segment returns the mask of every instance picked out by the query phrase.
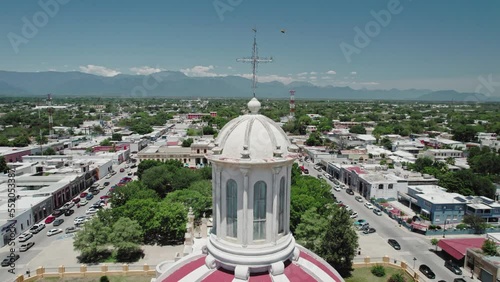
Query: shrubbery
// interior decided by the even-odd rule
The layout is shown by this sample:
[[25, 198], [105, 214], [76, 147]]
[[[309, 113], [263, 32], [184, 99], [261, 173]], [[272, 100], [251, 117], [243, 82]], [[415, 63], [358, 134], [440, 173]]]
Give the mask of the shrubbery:
[[387, 281], [388, 282], [406, 282], [406, 280], [403, 273], [399, 272], [397, 273], [396, 273], [392, 275], [391, 276]]
[[381, 265], [374, 265], [373, 267], [372, 265], [371, 272], [372, 274], [378, 277], [382, 277], [385, 276], [385, 268]]

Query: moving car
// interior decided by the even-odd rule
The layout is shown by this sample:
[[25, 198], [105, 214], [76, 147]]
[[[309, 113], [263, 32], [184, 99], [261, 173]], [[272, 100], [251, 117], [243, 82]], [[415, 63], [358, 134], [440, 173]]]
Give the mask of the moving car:
[[81, 229], [73, 226], [66, 228], [65, 231], [66, 234], [72, 233], [76, 232], [80, 230]]
[[29, 231], [34, 234], [36, 234], [41, 231], [41, 230], [45, 228], [45, 224], [43, 223], [38, 223], [40, 224], [36, 224], [31, 227]]
[[374, 209], [374, 207], [371, 203], [367, 202], [363, 205], [367, 208], [370, 209]]
[[445, 260], [445, 267], [447, 268], [455, 274], [458, 275], [462, 275], [462, 271], [458, 265], [452, 261], [451, 260], [447, 260], [446, 262]]
[[64, 210], [62, 209], [56, 209], [52, 214], [52, 216], [57, 217], [62, 216], [64, 214]]
[[355, 200], [359, 202], [363, 202], [363, 197], [359, 196], [357, 196], [356, 195]]
[[16, 255], [10, 256], [10, 255], [5, 258], [1, 263], [1, 266], [4, 267], [11, 265], [12, 263], [19, 259], [20, 256], [18, 254], [14, 254]]
[[123, 168], [121, 168], [120, 171], [122, 173], [126, 170]]
[[18, 237], [18, 241], [20, 242], [24, 242], [28, 240], [33, 237], [33, 234], [29, 232], [27, 232], [22, 234]]
[[427, 278], [431, 279], [435, 279], [435, 274], [430, 268], [430, 267], [424, 264], [422, 264], [421, 266], [420, 264], [419, 271], [422, 272]]
[[67, 216], [71, 216], [74, 212], [74, 210], [73, 209], [69, 209], [64, 213], [66, 217]]
[[57, 226], [61, 225], [64, 221], [64, 219], [58, 219], [54, 221], [53, 226]]
[[346, 189], [346, 193], [350, 195], [354, 195], [354, 193], [352, 189]]
[[47, 236], [52, 236], [63, 232], [63, 230], [61, 229], [51, 229], [47, 232]]
[[35, 243], [33, 242], [29, 242], [29, 243], [21, 245], [19, 249], [20, 252], [24, 252], [31, 248], [31, 247], [35, 245]]
[[76, 199], [75, 197], [72, 201], [76, 204], [79, 202], [80, 202], [81, 199], [78, 197]]
[[105, 186], [109, 186], [110, 184], [110, 182], [104, 182], [103, 186], [104, 185]]
[[365, 234], [375, 233], [376, 231], [376, 229], [374, 228], [367, 228], [362, 232]]
[[381, 210], [375, 208], [374, 210], [373, 208], [373, 213], [379, 216], [382, 216], [382, 214]]
[[399, 243], [394, 239], [388, 239], [388, 244], [392, 246], [395, 250], [401, 250], [401, 247]]

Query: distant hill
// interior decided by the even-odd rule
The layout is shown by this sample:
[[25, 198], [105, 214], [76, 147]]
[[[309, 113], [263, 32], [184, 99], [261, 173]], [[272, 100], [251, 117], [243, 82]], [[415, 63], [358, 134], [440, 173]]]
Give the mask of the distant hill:
[[[49, 93], [62, 96], [147, 97], [247, 97], [251, 94], [251, 80], [237, 76], [215, 77], [188, 77], [184, 73], [175, 71], [165, 71], [148, 76], [140, 75], [126, 75], [122, 74], [112, 77], [105, 77], [79, 72], [22, 72], [0, 71], [0, 95], [7, 96], [40, 96]], [[356, 90], [349, 87], [317, 86], [307, 82], [294, 82], [288, 85], [278, 82], [258, 83], [258, 96], [269, 98], [287, 98], [291, 88], [296, 89], [296, 98], [343, 100], [400, 100], [423, 101], [468, 101], [475, 102], [490, 101], [491, 99], [481, 94], [467, 93], [461, 93], [454, 91], [436, 91], [412, 89], [406, 90], [393, 89], [387, 90], [368, 90], [364, 89]]]

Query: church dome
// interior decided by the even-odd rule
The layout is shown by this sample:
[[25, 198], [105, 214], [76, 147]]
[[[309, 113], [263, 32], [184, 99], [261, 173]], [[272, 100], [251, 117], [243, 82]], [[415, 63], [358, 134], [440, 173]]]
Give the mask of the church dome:
[[216, 147], [212, 151], [211, 159], [216, 159], [224, 161], [234, 161], [242, 159], [249, 159], [253, 161], [268, 161], [279, 158], [293, 158], [296, 151], [296, 146], [290, 143], [288, 137], [281, 127], [269, 118], [258, 113], [261, 106], [260, 102], [254, 97], [247, 105], [250, 113], [239, 117], [232, 120], [225, 125], [220, 132], [215, 143]]

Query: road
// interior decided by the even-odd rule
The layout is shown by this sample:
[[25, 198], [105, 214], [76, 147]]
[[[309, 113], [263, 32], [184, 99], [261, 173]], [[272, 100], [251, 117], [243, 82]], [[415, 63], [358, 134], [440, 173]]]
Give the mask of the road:
[[[414, 258], [416, 258], [415, 267], [420, 276], [424, 275], [418, 271], [418, 267], [422, 264], [428, 265], [436, 275], [435, 281], [443, 280], [451, 282], [456, 278], [463, 278], [462, 274], [459, 276], [454, 274], [444, 266], [444, 260], [431, 250], [436, 248], [430, 244], [430, 239], [424, 236], [410, 231], [403, 227], [399, 227], [397, 223], [392, 219], [387, 216], [384, 212], [382, 216], [375, 215], [372, 210], [364, 207], [365, 198], [363, 203], [355, 201], [355, 196], [360, 194], [348, 195], [343, 188], [341, 191], [332, 191], [338, 200], [351, 207], [358, 215], [357, 219], [364, 219], [368, 221], [371, 227], [375, 228], [378, 232], [364, 236], [379, 236], [387, 243], [388, 238], [396, 239], [401, 246], [401, 251], [396, 251], [399, 255], [396, 259], [403, 260], [407, 262], [409, 266], [413, 268], [414, 262]], [[326, 173], [323, 171], [319, 172], [314, 169], [314, 165], [305, 161], [304, 166], [309, 169], [310, 176], [317, 177], [318, 174]], [[383, 257], [386, 253], [378, 254], [365, 254], [373, 257]], [[360, 247], [364, 250], [369, 249], [361, 245]], [[333, 183], [325, 179], [331, 186]], [[465, 280], [470, 281], [469, 276]]]
[[[0, 281], [13, 281], [19, 274], [25, 274], [28, 269], [32, 272], [40, 265], [30, 265], [30, 262], [38, 255], [42, 252], [45, 247], [50, 245], [55, 241], [68, 237], [71, 237], [75, 234], [65, 234], [64, 231], [67, 227], [74, 226], [74, 219], [79, 216], [86, 216], [86, 210], [102, 196], [106, 194], [113, 185], [118, 184], [121, 179], [127, 175], [128, 169], [123, 172], [119, 172], [121, 168], [125, 168], [126, 162], [114, 167], [114, 169], [117, 173], [109, 179], [103, 178], [96, 182], [102, 185], [105, 181], [111, 184], [107, 186], [96, 195], [94, 197], [88, 204], [79, 208], [75, 205], [72, 209], [76, 211], [70, 216], [61, 215], [63, 216], [58, 217], [65, 220], [59, 227], [53, 227], [52, 223], [50, 224], [46, 224], [46, 227], [27, 241], [20, 244], [16, 238], [16, 243], [15, 248], [20, 257], [15, 263], [15, 276], [7, 271], [11, 268], [9, 267], [2, 267], [0, 273]], [[26, 252], [19, 252], [20, 245], [28, 243], [29, 242], [33, 242], [36, 244]], [[50, 237], [47, 236], [47, 231], [53, 228], [60, 228], [64, 232]], [[0, 249], [0, 258], [4, 258], [9, 255], [9, 250], [7, 246]], [[134, 168], [131, 172], [135, 172], [138, 168]], [[48, 267], [58, 267], [55, 265], [53, 266], [45, 266]], [[137, 176], [131, 177], [135, 180]], [[40, 223], [46, 220], [44, 218]], [[88, 189], [84, 191], [88, 192]]]

